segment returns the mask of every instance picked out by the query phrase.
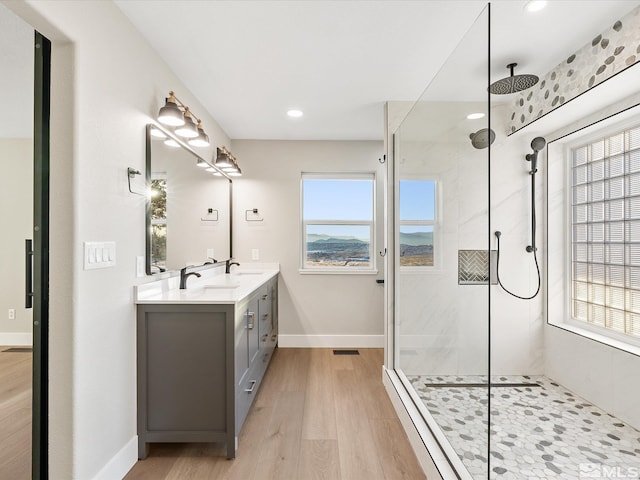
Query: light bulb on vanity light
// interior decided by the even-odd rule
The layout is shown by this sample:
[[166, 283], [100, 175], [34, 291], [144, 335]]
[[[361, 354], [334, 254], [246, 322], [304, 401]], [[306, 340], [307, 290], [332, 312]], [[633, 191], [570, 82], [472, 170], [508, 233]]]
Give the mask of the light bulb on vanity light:
[[198, 120], [197, 129], [197, 136], [188, 140], [189, 145], [197, 147], [209, 147], [210, 143], [208, 135], [203, 131], [201, 120]]
[[160, 110], [157, 118], [160, 123], [171, 126], [181, 126], [185, 124], [184, 115], [181, 109], [179, 108], [177, 99], [175, 97], [173, 92], [170, 92], [169, 97], [165, 99], [165, 105]]
[[180, 126], [175, 130], [175, 134], [185, 138], [189, 138], [190, 139], [198, 137], [198, 132], [196, 124], [193, 119], [188, 107], [186, 107], [184, 114], [184, 125]]

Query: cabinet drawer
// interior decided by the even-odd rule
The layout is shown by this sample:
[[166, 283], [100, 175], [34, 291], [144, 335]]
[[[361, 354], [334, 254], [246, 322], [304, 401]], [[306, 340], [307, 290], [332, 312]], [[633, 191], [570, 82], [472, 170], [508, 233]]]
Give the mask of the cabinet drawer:
[[261, 368], [260, 362], [254, 362], [254, 363], [245, 377], [236, 393], [236, 406], [237, 412], [236, 425], [237, 431], [238, 433], [247, 416], [249, 409], [255, 398], [258, 392], [264, 372]]

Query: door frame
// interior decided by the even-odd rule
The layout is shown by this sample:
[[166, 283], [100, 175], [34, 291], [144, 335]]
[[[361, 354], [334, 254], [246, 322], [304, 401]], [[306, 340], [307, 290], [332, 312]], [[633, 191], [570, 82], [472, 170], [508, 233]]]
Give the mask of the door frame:
[[32, 480], [46, 480], [48, 476], [48, 379], [49, 375], [48, 366], [49, 351], [48, 346], [49, 318], [49, 216], [50, 154], [50, 96], [51, 74], [51, 41], [35, 30], [34, 53], [34, 176], [33, 245], [33, 337], [32, 400]]

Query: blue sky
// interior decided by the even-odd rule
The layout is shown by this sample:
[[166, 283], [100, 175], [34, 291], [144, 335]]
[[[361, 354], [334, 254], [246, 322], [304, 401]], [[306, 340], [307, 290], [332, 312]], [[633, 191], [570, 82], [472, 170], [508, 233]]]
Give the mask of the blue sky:
[[373, 209], [373, 180], [334, 180], [304, 179], [304, 211], [303, 216], [305, 220], [358, 220], [371, 221]]
[[[314, 179], [304, 179], [303, 184], [303, 217], [306, 221], [319, 220], [350, 220], [371, 221], [373, 208], [373, 181], [348, 179], [338, 180]], [[400, 220], [433, 220], [435, 216], [435, 182], [430, 180], [402, 180], [400, 184]], [[321, 233], [333, 236], [351, 236], [368, 241], [369, 233], [368, 227], [358, 226], [323, 226], [309, 226], [308, 233]], [[403, 226], [402, 232], [418, 232], [433, 231], [432, 227], [417, 227]]]
[[435, 220], [435, 182], [430, 180], [402, 180], [400, 183], [400, 220]]

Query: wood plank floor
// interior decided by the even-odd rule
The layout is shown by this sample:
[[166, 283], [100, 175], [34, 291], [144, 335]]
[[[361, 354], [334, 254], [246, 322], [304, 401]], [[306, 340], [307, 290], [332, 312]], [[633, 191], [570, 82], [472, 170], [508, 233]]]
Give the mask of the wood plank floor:
[[32, 414], [31, 410], [32, 396], [32, 352], [4, 352], [8, 347], [0, 346], [0, 479], [25, 480], [31, 478], [31, 422]]
[[381, 381], [382, 349], [361, 349], [358, 356], [335, 356], [330, 349], [277, 349], [239, 438], [239, 449], [235, 460], [226, 460], [224, 446], [213, 444], [153, 444], [148, 459], [138, 462], [125, 478], [129, 480], [191, 480], [209, 479], [240, 480], [378, 480], [425, 479]]

